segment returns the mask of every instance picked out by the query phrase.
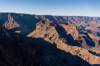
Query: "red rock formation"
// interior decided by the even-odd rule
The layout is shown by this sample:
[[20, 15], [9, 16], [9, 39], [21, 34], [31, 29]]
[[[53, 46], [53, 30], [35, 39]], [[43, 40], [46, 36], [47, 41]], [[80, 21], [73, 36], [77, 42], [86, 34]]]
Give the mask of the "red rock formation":
[[[85, 48], [81, 48], [76, 46], [70, 46], [65, 43], [68, 41], [63, 39], [65, 38], [60, 38], [60, 37], [55, 28], [55, 26], [50, 26], [51, 21], [50, 23], [50, 21], [45, 21], [45, 24], [44, 24], [41, 22], [37, 23], [36, 29], [31, 33], [27, 36], [30, 37], [34, 37], [32, 38], [36, 37], [34, 38], [38, 37], [36, 38], [40, 37], [46, 40], [47, 41], [49, 41], [51, 43], [55, 43], [57, 47], [58, 48], [67, 52], [69, 52], [73, 55], [76, 55], [80, 57], [88, 62], [92, 64], [100, 64], [100, 57], [94, 55], [88, 52], [88, 48], [87, 50], [88, 46], [86, 44], [82, 44], [85, 45], [83, 47]], [[78, 39], [80, 35], [78, 31], [75, 26], [71, 24], [69, 25], [61, 24], [61, 25], [66, 31], [66, 35], [67, 33], [72, 35], [75, 40], [84, 40], [85, 42], [85, 40], [81, 38], [79, 39]], [[85, 43], [84, 41], [83, 43]]]
[[[24, 34], [24, 31], [25, 33], [24, 35], [26, 36], [26, 32], [28, 37], [37, 38], [41, 38], [48, 42], [50, 42], [50, 44], [55, 44], [57, 48], [60, 48], [58, 49], [63, 50], [72, 54], [73, 55], [79, 56], [80, 57], [84, 60], [85, 60], [90, 63], [93, 64], [100, 64], [100, 56], [98, 56], [89, 52], [90, 51], [92, 51], [98, 53], [100, 52], [95, 48], [99, 47], [99, 43], [98, 42], [100, 39], [100, 37], [96, 36], [96, 33], [100, 31], [96, 28], [100, 26], [100, 23], [96, 21], [96, 18], [88, 17], [90, 18], [86, 17], [82, 17], [82, 19], [78, 17], [73, 16], [63, 17], [60, 18], [59, 16], [45, 16], [39, 15], [37, 16], [35, 15], [33, 20], [26, 20], [25, 19], [30, 17], [28, 16], [23, 17], [23, 15], [19, 17], [23, 18], [21, 19], [23, 20], [18, 19], [19, 22], [23, 22], [21, 23], [20, 24], [12, 17], [14, 16], [8, 15], [8, 21], [7, 19], [5, 23], [3, 23], [3, 25], [7, 30], [13, 29], [21, 26], [19, 25], [22, 24], [22, 27], [21, 25]], [[73, 46], [72, 46], [68, 44], [68, 39], [67, 41], [68, 37], [66, 40], [64, 36], [67, 36], [70, 35], [72, 39], [72, 40], [69, 41], [72, 42], [70, 41], [75, 42], [77, 41], [78, 42], [83, 46], [75, 46], [73, 43]], [[96, 47], [92, 48], [90, 47], [92, 46], [89, 46], [84, 38], [84, 37], [88, 40], [93, 41]], [[65, 29], [62, 31], [65, 32], [62, 38], [61, 35], [62, 34], [59, 34], [56, 28], [57, 27], [58, 27], [58, 31], [59, 30]], [[61, 27], [63, 29], [59, 29], [59, 26]], [[37, 48], [41, 48], [39, 47], [41, 46], [37, 47]], [[30, 31], [28, 32], [27, 32], [28, 30]], [[19, 16], [18, 14], [17, 16]], [[31, 18], [33, 18], [32, 16]], [[27, 22], [29, 21], [29, 23]], [[58, 26], [56, 25], [60, 25]], [[30, 30], [28, 29], [32, 29]], [[37, 22], [38, 21], [40, 22]], [[31, 23], [33, 24], [30, 24]], [[80, 42], [81, 41], [83, 42]], [[34, 55], [34, 52], [33, 53]]]
[[20, 26], [9, 13], [8, 15], [8, 19], [4, 24], [5, 28], [10, 29], [12, 29], [20, 27]]

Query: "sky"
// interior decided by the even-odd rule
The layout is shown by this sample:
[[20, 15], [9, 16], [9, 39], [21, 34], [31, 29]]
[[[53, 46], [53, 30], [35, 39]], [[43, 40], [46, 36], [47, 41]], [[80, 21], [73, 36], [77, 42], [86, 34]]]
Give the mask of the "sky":
[[71, 16], [99, 16], [100, 18], [100, 0], [0, 0], [0, 12], [7, 12], [22, 13], [32, 14], [43, 15], [56, 15]]

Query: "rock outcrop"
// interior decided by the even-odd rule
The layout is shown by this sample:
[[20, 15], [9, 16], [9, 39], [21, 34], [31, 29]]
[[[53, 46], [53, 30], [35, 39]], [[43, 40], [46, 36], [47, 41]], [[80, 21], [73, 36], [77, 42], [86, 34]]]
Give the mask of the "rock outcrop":
[[[74, 66], [74, 64], [80, 66], [81, 66], [85, 64], [88, 66], [90, 66], [94, 64], [100, 64], [100, 50], [97, 48], [100, 48], [100, 26], [100, 18], [98, 17], [94, 17], [68, 16], [59, 16], [41, 15], [33, 15], [23, 14], [7, 13], [4, 13], [0, 14], [0, 42], [1, 48], [0, 46], [1, 55], [0, 57], [2, 58], [0, 61], [2, 66], [2, 64], [8, 64], [13, 66], [13, 64], [17, 64], [17, 65], [18, 66], [18, 64], [32, 64], [34, 66], [66, 66], [66, 65], [70, 66]], [[9, 46], [8, 44], [9, 42]]]

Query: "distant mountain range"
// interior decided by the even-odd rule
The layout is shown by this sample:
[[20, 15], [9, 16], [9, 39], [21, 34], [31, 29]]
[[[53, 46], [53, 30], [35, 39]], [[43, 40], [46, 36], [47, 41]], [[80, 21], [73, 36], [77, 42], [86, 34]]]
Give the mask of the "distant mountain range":
[[[3, 57], [3, 60], [0, 60], [0, 64], [5, 66], [6, 64], [12, 66], [14, 66], [14, 64], [18, 66], [18, 64], [21, 65], [25, 64], [28, 66], [28, 64], [32, 65], [33, 66], [68, 66], [75, 66], [73, 65], [81, 66], [85, 64], [87, 65], [85, 66], [90, 66], [93, 64], [100, 64], [100, 17], [95, 17], [77, 16], [60, 16], [42, 15], [31, 15], [27, 14], [9, 13], [0, 13], [0, 43], [1, 49], [0, 47], [1, 54]], [[34, 53], [36, 52], [40, 53], [37, 55], [39, 56], [34, 56]], [[80, 59], [80, 60], [78, 59], [72, 55], [78, 56]], [[3, 54], [5, 53], [8, 55], [4, 56], [6, 55], [3, 56], [2, 54]], [[77, 60], [81, 62], [77, 63], [76, 61]], [[16, 55], [11, 53], [14, 53], [15, 51]], [[66, 57], [68, 54], [70, 57]], [[56, 55], [56, 51], [57, 51], [57, 58]], [[61, 52], [58, 52], [58, 48], [59, 50]], [[36, 58], [34, 60], [33, 56], [34, 57]], [[71, 56], [74, 57], [72, 58], [71, 59]], [[74, 60], [73, 59], [76, 58], [76, 60]], [[18, 51], [23, 50], [20, 52]], [[49, 46], [52, 45], [54, 45], [53, 46]], [[62, 55], [66, 55], [64, 56], [62, 56]], [[9, 46], [8, 44], [9, 42]], [[4, 49], [3, 47], [4, 45]], [[54, 46], [54, 48], [52, 47]], [[42, 52], [42, 56], [41, 54]], [[54, 52], [54, 56], [53, 54]], [[40, 56], [40, 60], [39, 58]], [[41, 59], [41, 63], [40, 61]], [[56, 62], [57, 60], [57, 64]], [[34, 52], [33, 51], [34, 49]], [[65, 52], [62, 52], [63, 51]], [[24, 56], [26, 57], [23, 57]], [[69, 59], [71, 60], [68, 60]], [[43, 60], [45, 61], [42, 61]]]

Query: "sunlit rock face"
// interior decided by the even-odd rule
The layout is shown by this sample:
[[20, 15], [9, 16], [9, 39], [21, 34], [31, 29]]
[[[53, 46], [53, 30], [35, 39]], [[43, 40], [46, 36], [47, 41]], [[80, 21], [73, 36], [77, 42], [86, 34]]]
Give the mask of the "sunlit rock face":
[[[34, 44], [34, 42], [35, 42], [39, 44], [40, 45], [46, 45], [46, 43], [41, 43], [40, 39], [37, 38], [40, 38], [47, 42], [51, 45], [55, 46], [55, 48], [62, 50], [71, 54], [79, 57], [87, 62], [91, 64], [100, 64], [100, 17], [94, 17], [76, 16], [60, 16], [42, 15], [33, 15], [25, 14], [7, 13], [0, 13], [0, 30], [1, 38], [0, 36], [1, 45], [4, 40], [2, 39], [6, 39], [5, 41], [9, 42], [13, 41], [14, 38], [16, 44], [17, 41], [18, 45], [20, 45], [23, 40], [23, 42], [22, 44], [29, 44], [29, 48], [25, 49], [27, 51], [31, 53], [32, 49], [31, 51], [30, 43]], [[38, 45], [33, 49], [38, 51], [38, 48], [36, 48]], [[40, 54], [46, 50], [42, 49], [42, 52], [39, 52]], [[48, 56], [49, 60], [48, 58], [48, 62], [52, 56]], [[26, 37], [32, 39], [27, 39], [26, 41]], [[47, 56], [42, 56], [46, 58], [47, 60]], [[36, 52], [32, 52], [33, 54]], [[33, 59], [29, 59], [29, 61], [31, 60]], [[56, 58], [58, 57], [53, 56]], [[10, 39], [9, 40], [9, 41], [6, 40]], [[27, 45], [25, 45], [26, 48]], [[22, 45], [21, 48], [23, 47], [24, 48]], [[39, 46], [40, 48], [42, 47], [40, 46]], [[43, 55], [45, 55], [44, 52]], [[48, 52], [47, 55], [49, 55]], [[34, 47], [33, 44], [32, 46]], [[29, 55], [32, 56], [34, 55]], [[34, 41], [32, 40], [34, 39]], [[6, 38], [3, 38], [4, 37]], [[39, 40], [36, 40], [37, 39]], [[12, 55], [13, 57], [13, 54]]]

